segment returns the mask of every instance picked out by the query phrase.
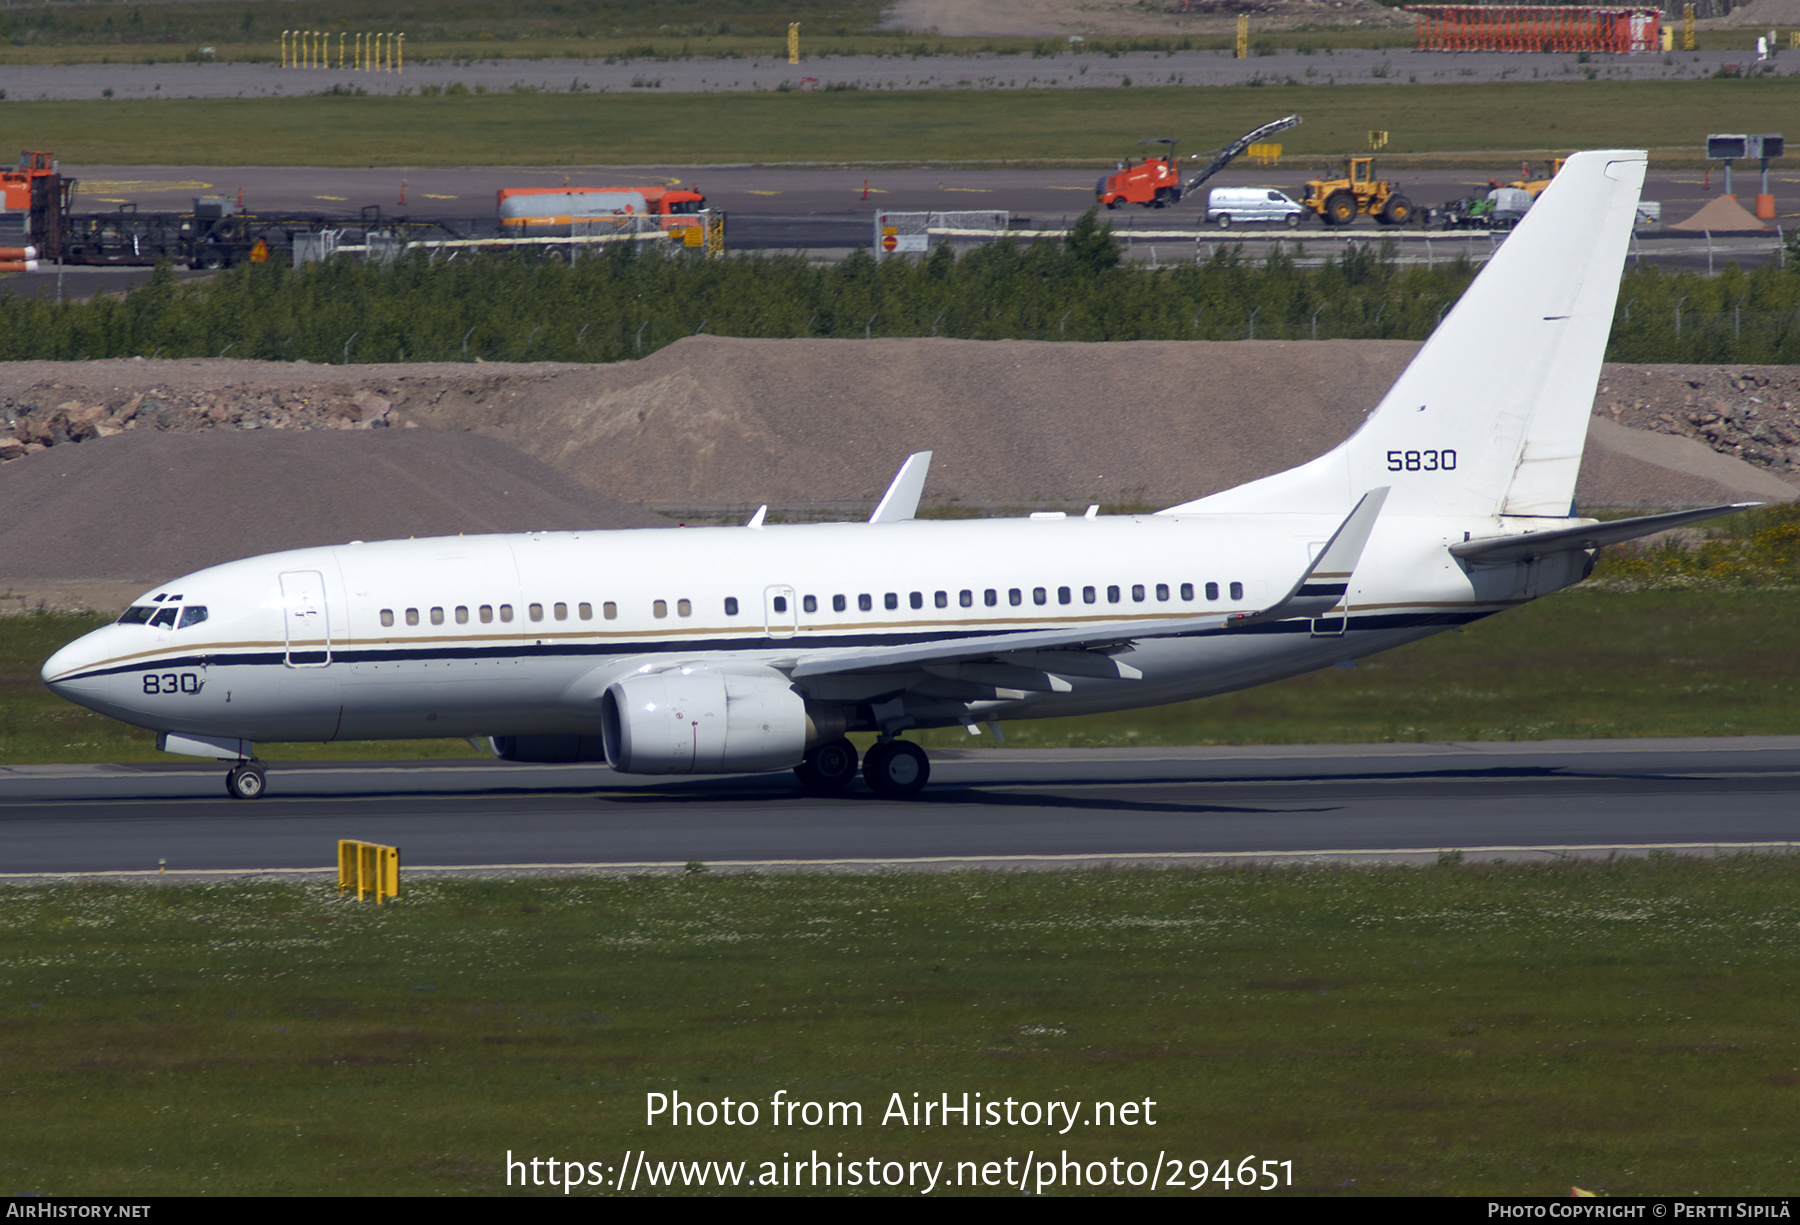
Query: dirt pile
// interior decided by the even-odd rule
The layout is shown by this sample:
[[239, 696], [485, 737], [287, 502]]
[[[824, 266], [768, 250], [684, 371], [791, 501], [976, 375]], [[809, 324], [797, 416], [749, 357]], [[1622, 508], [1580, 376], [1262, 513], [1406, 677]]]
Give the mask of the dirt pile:
[[1737, 233], [1766, 231], [1769, 227], [1730, 196], [1720, 196], [1710, 201], [1687, 219], [1667, 224], [1665, 229], [1686, 232]]
[[[983, 508], [1161, 507], [1305, 462], [1348, 436], [1419, 347], [1410, 342], [1053, 343], [940, 340], [762, 341], [700, 336], [618, 366], [464, 364], [330, 367], [230, 361], [22, 363], [0, 366], [0, 457], [0, 508], [12, 530], [0, 580], [156, 579], [225, 558], [328, 540], [571, 526], [625, 526], [647, 521], [639, 506], [721, 516], [767, 503], [798, 516], [866, 513], [908, 451], [936, 451], [926, 504]], [[1793, 497], [1800, 459], [1800, 368], [1606, 367], [1577, 497], [1583, 506], [1664, 506]]]
[[266, 552], [359, 539], [552, 529], [660, 526], [669, 521], [582, 486], [492, 438], [427, 430], [361, 435], [216, 430], [204, 432], [137, 432], [66, 446], [0, 468], [0, 520], [8, 525], [6, 548], [0, 556], [0, 585], [15, 588], [86, 582], [155, 582], [216, 563]]

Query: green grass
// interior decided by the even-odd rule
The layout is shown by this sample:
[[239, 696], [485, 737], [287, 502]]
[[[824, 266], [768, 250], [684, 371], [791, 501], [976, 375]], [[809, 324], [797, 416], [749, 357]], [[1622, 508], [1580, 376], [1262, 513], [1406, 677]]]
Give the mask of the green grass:
[[[1354, 670], [1333, 669], [1211, 699], [1102, 716], [1005, 723], [1008, 746], [1131, 746], [1169, 744], [1364, 743], [1408, 741], [1800, 734], [1800, 653], [1793, 649], [1791, 628], [1800, 617], [1800, 590], [1606, 592], [1577, 589], [1360, 662]], [[42, 660], [61, 644], [100, 623], [98, 619], [47, 615], [0, 618], [0, 764], [170, 760], [155, 750], [152, 736], [71, 705], [48, 693], [37, 679]], [[442, 740], [258, 746], [267, 761], [473, 755], [466, 741]], [[927, 747], [985, 747], [994, 741], [954, 729], [916, 734]]]
[[[1800, 856], [1421, 868], [1066, 873], [405, 883], [398, 903], [362, 906], [320, 886], [10, 888], [0, 892], [0, 1071], [11, 1119], [3, 1158], [10, 1192], [72, 1195], [505, 1193], [505, 1155], [617, 1163], [628, 1148], [671, 1159], [778, 1161], [782, 1154], [954, 1162], [1038, 1158], [1292, 1161], [1294, 1191], [1309, 1194], [1567, 1195], [1571, 1184], [1612, 1195], [1786, 1195], [1796, 1180], [1791, 1120], [1800, 1071], [1793, 970], [1800, 951]], [[880, 1124], [891, 1093], [1043, 1102], [1154, 1101], [1155, 1127], [916, 1129]], [[759, 1127], [646, 1126], [648, 1092], [759, 1103]], [[778, 1090], [797, 1100], [861, 1102], [863, 1126], [770, 1128], [768, 1105]]]
[[[462, 97], [319, 96], [275, 99], [173, 99], [159, 102], [59, 101], [6, 103], [13, 127], [70, 164], [266, 165], [272, 148], [290, 165], [528, 165], [786, 162], [1035, 162], [1083, 165], [1118, 157], [1146, 132], [1178, 132], [1196, 149], [1221, 141], [1281, 114], [1298, 110], [1307, 121], [1284, 135], [1290, 175], [1309, 173], [1325, 160], [1362, 147], [1371, 128], [1390, 131], [1389, 155], [1622, 146], [1672, 150], [1663, 160], [1698, 158], [1693, 113], [1718, 130], [1800, 129], [1800, 78], [1600, 83], [1586, 81], [1426, 86], [1371, 84], [1336, 89], [1323, 84], [1331, 61], [1321, 56], [1319, 84], [1255, 87], [1050, 90], [773, 92], [723, 95], [500, 93]], [[283, 88], [300, 89], [299, 77], [280, 77]]]

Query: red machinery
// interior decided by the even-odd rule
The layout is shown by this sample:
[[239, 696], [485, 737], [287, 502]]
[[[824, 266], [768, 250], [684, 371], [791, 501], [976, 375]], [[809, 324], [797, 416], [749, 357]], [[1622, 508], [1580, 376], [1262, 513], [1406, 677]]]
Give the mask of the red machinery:
[[23, 151], [17, 168], [0, 169], [0, 211], [13, 212], [27, 212], [31, 206], [31, 185], [33, 180], [56, 173], [57, 165], [53, 154], [46, 151]]
[[1456, 51], [1557, 52], [1591, 52], [1614, 53], [1648, 52], [1661, 50], [1661, 11], [1654, 7], [1537, 7], [1502, 5], [1410, 5], [1405, 8], [1417, 16], [1418, 49]]

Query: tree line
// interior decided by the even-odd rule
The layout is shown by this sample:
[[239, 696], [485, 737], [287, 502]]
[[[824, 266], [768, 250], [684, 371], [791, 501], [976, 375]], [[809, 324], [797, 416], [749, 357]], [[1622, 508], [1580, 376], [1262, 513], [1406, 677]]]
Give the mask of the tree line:
[[[1429, 267], [1396, 262], [1392, 243], [1348, 245], [1318, 267], [1300, 267], [1303, 244], [1280, 245], [1255, 262], [1225, 248], [1206, 260], [1153, 269], [1124, 262], [1115, 236], [1090, 214], [1062, 241], [999, 241], [959, 253], [941, 245], [922, 258], [876, 260], [861, 250], [834, 265], [814, 265], [801, 256], [750, 254], [709, 261], [619, 244], [577, 259], [511, 253], [446, 259], [415, 250], [387, 263], [343, 257], [295, 268], [271, 263], [241, 266], [202, 281], [181, 284], [167, 265], [131, 292], [62, 304], [0, 292], [0, 360], [215, 356], [319, 363], [465, 360], [607, 362], [634, 359], [695, 333], [761, 338], [941, 337], [1080, 341], [1290, 339], [1425, 339], [1478, 271], [1463, 258]], [[1800, 277], [1782, 268], [1728, 269], [1716, 278], [1633, 266], [1624, 275], [1608, 356], [1614, 361], [1800, 363]]]

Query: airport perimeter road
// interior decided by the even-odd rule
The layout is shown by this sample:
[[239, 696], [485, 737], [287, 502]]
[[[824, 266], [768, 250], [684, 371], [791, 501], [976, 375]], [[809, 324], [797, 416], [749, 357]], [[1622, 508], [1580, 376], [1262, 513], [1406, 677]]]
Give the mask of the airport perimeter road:
[[1579, 848], [1784, 848], [1800, 842], [1800, 736], [1719, 740], [1564, 742], [1198, 749], [970, 751], [937, 753], [931, 786], [916, 801], [879, 801], [859, 785], [838, 797], [803, 797], [787, 775], [692, 780], [625, 778], [600, 767], [521, 767], [492, 762], [293, 766], [271, 771], [269, 797], [249, 804], [224, 798], [221, 768], [201, 766], [26, 767], [0, 771], [0, 880], [20, 881], [34, 874], [195, 872], [319, 869], [332, 863], [339, 837], [399, 845], [407, 868], [504, 866], [801, 864], [1035, 866], [1072, 862], [1184, 862], [1210, 856], [1385, 852], [1555, 855]]

